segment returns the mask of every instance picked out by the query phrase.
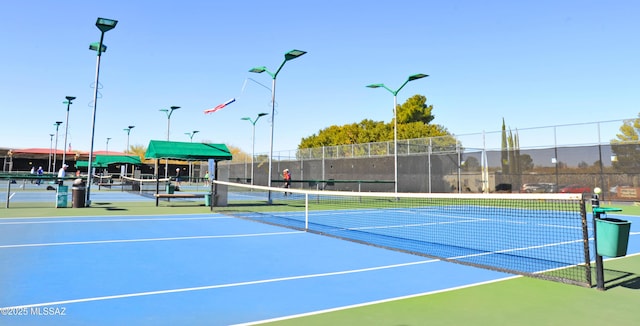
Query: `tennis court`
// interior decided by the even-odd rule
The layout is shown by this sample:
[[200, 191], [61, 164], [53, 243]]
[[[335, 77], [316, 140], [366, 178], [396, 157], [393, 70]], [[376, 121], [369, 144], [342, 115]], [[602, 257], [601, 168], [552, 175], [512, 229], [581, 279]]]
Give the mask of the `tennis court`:
[[[11, 209], [4, 210], [0, 222], [0, 259], [4, 262], [0, 272], [0, 301], [2, 325], [44, 324], [48, 325], [179, 324], [227, 325], [245, 324], [441, 291], [514, 277], [510, 274], [447, 262], [359, 243], [364, 240], [343, 241], [344, 235], [328, 233], [332, 228], [343, 232], [354, 227], [344, 217], [364, 214], [370, 229], [387, 239], [392, 237], [388, 230], [402, 230], [410, 242], [412, 234], [405, 231], [417, 228], [443, 232], [439, 227], [461, 227], [460, 232], [469, 235], [474, 234], [474, 226], [496, 222], [488, 218], [433, 216], [423, 226], [406, 219], [420, 209], [432, 215], [434, 208], [416, 208], [392, 225], [382, 223], [383, 217], [395, 216], [375, 203], [368, 211], [336, 209], [320, 211], [306, 222], [305, 215], [290, 209], [305, 200], [298, 194], [283, 196], [272, 205], [282, 210], [267, 213], [256, 208], [254, 215], [268, 219], [260, 223], [248, 220], [246, 209], [231, 204], [223, 214], [208, 212], [208, 208], [201, 207], [202, 212], [194, 214], [166, 214], [179, 207], [152, 207], [150, 198], [124, 192], [98, 192], [93, 193], [95, 203], [142, 200], [149, 201], [144, 215], [120, 215], [100, 216], [11, 218]], [[268, 224], [274, 216], [298, 223], [308, 223], [332, 227], [315, 233]], [[537, 249], [519, 250], [539, 254], [556, 245], [563, 238], [541, 238], [542, 234], [532, 236], [543, 244]], [[633, 223], [629, 253], [639, 253], [638, 223]], [[229, 203], [252, 199], [257, 193], [229, 192]], [[512, 210], [501, 206], [500, 211], [513, 217], [513, 224], [520, 223]], [[478, 253], [454, 253], [459, 258], [477, 257]], [[483, 256], [501, 256], [493, 254], [485, 247]], [[459, 206], [440, 205], [450, 211]], [[93, 208], [68, 210], [92, 212]], [[243, 218], [229, 217], [242, 211]], [[547, 218], [539, 222], [545, 226], [551, 221]]]

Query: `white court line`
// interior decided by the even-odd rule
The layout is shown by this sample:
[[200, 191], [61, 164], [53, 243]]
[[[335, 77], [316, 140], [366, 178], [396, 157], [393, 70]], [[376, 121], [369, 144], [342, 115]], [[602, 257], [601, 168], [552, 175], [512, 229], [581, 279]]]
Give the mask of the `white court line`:
[[344, 228], [339, 229], [342, 230], [365, 230], [386, 229], [400, 228], [411, 227], [419, 227], [435, 225], [457, 224], [462, 223], [471, 223], [481, 221], [487, 221], [484, 219], [474, 219], [472, 220], [462, 221], [440, 222], [434, 222], [420, 223], [410, 224], [388, 225], [364, 227]]
[[[206, 290], [251, 285], [278, 282], [329, 276], [350, 274], [415, 265], [437, 262], [443, 262], [437, 259], [431, 259], [414, 262], [389, 265], [359, 269], [324, 273], [312, 274], [270, 279], [206, 286], [185, 288], [162, 290], [116, 295], [76, 299], [58, 301], [41, 303], [36, 303], [17, 306], [5, 307], [0, 307], [0, 309], [13, 309], [60, 305], [76, 303], [137, 297], [164, 294], [185, 292]], [[568, 241], [560, 243], [509, 249], [491, 252], [453, 257], [448, 259], [461, 260], [466, 258], [482, 256], [500, 253], [506, 253], [537, 248], [541, 248], [577, 242], [581, 241]], [[282, 234], [301, 233], [305, 233], [302, 231], [285, 232]], [[215, 237], [233, 237], [231, 236], [212, 236]], [[275, 234], [264, 234], [267, 235], [277, 235]]]
[[228, 219], [231, 219], [232, 217], [221, 215], [219, 216], [197, 217], [157, 218], [158, 217], [146, 218], [124, 219], [123, 218], [117, 219], [104, 219], [102, 216], [101, 219], [90, 219], [86, 220], [80, 219], [58, 220], [54, 221], [50, 220], [38, 221], [26, 221], [4, 222], [0, 222], [0, 225], [11, 225], [34, 224], [43, 224], [66, 223], [85, 223], [108, 222], [129, 222], [152, 221], [175, 221], [198, 220]]
[[46, 243], [21, 244], [11, 245], [0, 245], [0, 249], [14, 248], [33, 247], [63, 246], [70, 245], [79, 245], [100, 244], [123, 243], [149, 242], [158, 241], [190, 240], [202, 239], [233, 238], [265, 236], [283, 235], [305, 233], [304, 231], [288, 231], [286, 232], [260, 233], [249, 234], [231, 235], [199, 236], [177, 237], [157, 238], [135, 239], [104, 240], [90, 241]]
[[76, 299], [39, 303], [27, 304], [18, 306], [0, 307], [0, 309], [19, 309], [35, 307], [63, 305], [77, 303], [118, 299], [136, 297], [186, 292], [207, 290], [252, 285], [296, 280], [340, 275], [367, 272], [395, 268], [429, 263], [442, 262], [438, 260], [434, 259], [432, 260], [423, 260], [415, 262], [380, 266], [358, 269], [342, 271], [302, 275], [295, 276], [242, 282], [214, 285], [195, 287], [172, 289], [134, 293]]
[[265, 320], [255, 321], [237, 324], [233, 324], [230, 326], [249, 326], [280, 321], [297, 318], [310, 316], [332, 312], [368, 306], [383, 303], [413, 298], [423, 296], [459, 290], [462, 289], [488, 284], [524, 277], [519, 275], [515, 275], [492, 280], [475, 283], [444, 289], [426, 292], [380, 300], [345, 306], [316, 311], [294, 315], [274, 318]]
[[[383, 303], [413, 298], [421, 296], [431, 295], [473, 287], [488, 284], [524, 277], [520, 275], [515, 275], [497, 279], [481, 282], [445, 289], [421, 293], [398, 297], [380, 300], [345, 306], [299, 314], [280, 317], [264, 320], [255, 321], [230, 325], [233, 326], [250, 326], [298, 318], [345, 310], [373, 305]], [[607, 260], [616, 260], [626, 258], [624, 257], [617, 258], [611, 258]], [[625, 257], [630, 257], [640, 255], [640, 254], [632, 254]]]
[[117, 218], [128, 218], [137, 217], [144, 218], [159, 217], [166, 216], [164, 217], [179, 216], [208, 216], [215, 215], [224, 216], [223, 214], [211, 213], [187, 213], [185, 214], [133, 214], [129, 215], [125, 214], [115, 215], [104, 215], [82, 216], [76, 216], [72, 215], [64, 216], [36, 216], [14, 217], [8, 217], [0, 218], [0, 221], [5, 220], [44, 220], [67, 219], [74, 220], [79, 219], [106, 218], [104, 217]]

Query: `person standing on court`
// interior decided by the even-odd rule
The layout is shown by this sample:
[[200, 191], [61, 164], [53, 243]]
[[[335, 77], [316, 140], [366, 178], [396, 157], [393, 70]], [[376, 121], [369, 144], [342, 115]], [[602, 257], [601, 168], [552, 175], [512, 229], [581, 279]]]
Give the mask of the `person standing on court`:
[[181, 170], [180, 168], [176, 168], [176, 172], [175, 179], [177, 188], [178, 187], [180, 186], [181, 178]]
[[57, 177], [58, 177], [58, 183], [59, 185], [63, 185], [64, 179], [66, 175], [66, 170], [68, 166], [67, 164], [63, 164], [63, 166], [59, 169]]
[[42, 180], [40, 178], [43, 174], [44, 172], [42, 166], [39, 166], [38, 170], [37, 171], [38, 179], [36, 180], [36, 184], [39, 185], [40, 185]]
[[[283, 172], [284, 186], [282, 187], [286, 188], [290, 188], [291, 184], [291, 175], [288, 169], [284, 169]], [[288, 193], [286, 192], [284, 194], [286, 197]]]

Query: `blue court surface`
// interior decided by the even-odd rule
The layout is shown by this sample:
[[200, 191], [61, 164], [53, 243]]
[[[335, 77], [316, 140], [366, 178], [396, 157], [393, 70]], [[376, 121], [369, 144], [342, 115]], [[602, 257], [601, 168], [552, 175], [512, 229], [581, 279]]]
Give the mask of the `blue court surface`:
[[[47, 218], [0, 218], [0, 325], [222, 325], [255, 324], [263, 321], [348, 307], [441, 291], [512, 277], [512, 275], [440, 261], [338, 239], [210, 213], [184, 215], [51, 217]], [[640, 253], [640, 222], [637, 217], [615, 216], [633, 221], [629, 253]], [[115, 192], [96, 192], [94, 196], [113, 201], [141, 196]]]
[[0, 259], [3, 263], [0, 269], [0, 305], [3, 313], [0, 318], [1, 325], [222, 325], [241, 324], [419, 294], [503, 278], [509, 275], [425, 258], [336, 239], [213, 214], [190, 215], [0, 219]]

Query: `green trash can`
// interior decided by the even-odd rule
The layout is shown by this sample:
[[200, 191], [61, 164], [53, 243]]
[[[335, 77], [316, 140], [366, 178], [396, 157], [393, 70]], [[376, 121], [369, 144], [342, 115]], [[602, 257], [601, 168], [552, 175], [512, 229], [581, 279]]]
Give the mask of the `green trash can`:
[[57, 190], [56, 197], [56, 208], [66, 208], [68, 204], [68, 186], [60, 185], [59, 185]]
[[175, 185], [171, 184], [167, 184], [166, 187], [166, 193], [169, 194], [174, 194], [175, 190]]
[[596, 219], [597, 254], [601, 256], [612, 257], [621, 257], [626, 255], [627, 251], [630, 228], [631, 223], [628, 221], [612, 218], [604, 218], [600, 219]]
[[212, 197], [211, 193], [207, 193], [207, 195], [206, 193], [204, 199], [205, 203], [205, 207], [206, 206], [208, 207], [212, 205]]

